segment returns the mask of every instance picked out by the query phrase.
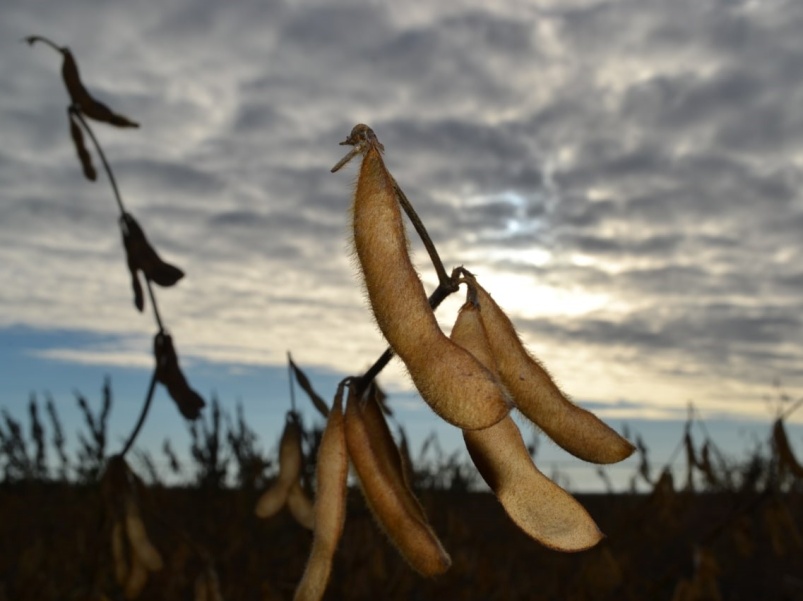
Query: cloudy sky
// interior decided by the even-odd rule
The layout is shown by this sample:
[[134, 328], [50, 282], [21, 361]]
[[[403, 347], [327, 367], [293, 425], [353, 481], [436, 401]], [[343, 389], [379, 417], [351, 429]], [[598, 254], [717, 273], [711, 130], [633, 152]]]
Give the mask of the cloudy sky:
[[[615, 424], [638, 420], [683, 420], [691, 400], [708, 419], [767, 422], [775, 380], [793, 397], [803, 395], [803, 43], [803, 4], [795, 0], [449, 2], [189, 1], [115, 3], [6, 1], [0, 26], [0, 357], [0, 404], [20, 416], [29, 393], [51, 391], [67, 413], [74, 411], [73, 388], [97, 398], [103, 376], [110, 373], [121, 403], [114, 431], [125, 432], [147, 386], [155, 326], [151, 311], [135, 312], [110, 188], [103, 173], [95, 184], [84, 180], [69, 138], [59, 56], [42, 44], [29, 48], [20, 38], [39, 33], [73, 49], [86, 86], [95, 96], [143, 125], [136, 131], [93, 125], [110, 161], [126, 204], [163, 257], [188, 273], [176, 287], [155, 292], [190, 381], [203, 394], [254, 404], [247, 412], [268, 424], [287, 407], [286, 353], [289, 349], [327, 397], [340, 377], [364, 370], [385, 348], [364, 300], [350, 255], [348, 212], [357, 163], [334, 175], [328, 171], [345, 153], [338, 144], [357, 122], [370, 124], [386, 148], [385, 162], [419, 212], [448, 268], [465, 263], [511, 315], [527, 343], [571, 396]], [[428, 432], [437, 420], [414, 399], [404, 371], [396, 365], [381, 378], [417, 429]], [[163, 394], [153, 437], [185, 427]], [[415, 260], [429, 290], [437, 281], [418, 243]], [[454, 297], [437, 315], [447, 330], [461, 301]]]

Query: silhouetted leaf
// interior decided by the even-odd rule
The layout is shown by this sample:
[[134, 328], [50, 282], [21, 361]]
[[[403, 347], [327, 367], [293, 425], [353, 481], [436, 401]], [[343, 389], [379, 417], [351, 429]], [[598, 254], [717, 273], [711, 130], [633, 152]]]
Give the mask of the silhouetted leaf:
[[73, 104], [77, 106], [84, 115], [94, 120], [107, 123], [119, 127], [139, 127], [139, 124], [122, 115], [114, 113], [109, 107], [92, 97], [82, 83], [77, 64], [70, 50], [66, 47], [62, 47], [61, 52], [63, 56], [62, 75], [64, 82]]
[[298, 383], [307, 394], [315, 407], [324, 417], [327, 417], [329, 413], [329, 409], [325, 401], [317, 393], [312, 387], [309, 380], [305, 374], [293, 361], [288, 352], [288, 360]]
[[70, 129], [71, 137], [75, 146], [77, 155], [82, 166], [85, 177], [91, 181], [96, 181], [97, 174], [92, 162], [91, 156], [86, 148], [82, 131], [80, 125], [76, 122], [71, 113], [69, 117], [70, 123]]
[[200, 411], [205, 405], [203, 398], [189, 386], [179, 366], [177, 355], [174, 348], [171, 336], [160, 331], [154, 338], [154, 353], [156, 360], [156, 379], [164, 385], [175, 402], [183, 416], [187, 419], [193, 420], [199, 417]]
[[120, 225], [129, 268], [132, 274], [136, 271], [142, 271], [148, 279], [163, 287], [168, 287], [173, 285], [184, 276], [183, 271], [161, 259], [148, 241], [142, 229], [132, 215], [124, 213], [120, 219]]

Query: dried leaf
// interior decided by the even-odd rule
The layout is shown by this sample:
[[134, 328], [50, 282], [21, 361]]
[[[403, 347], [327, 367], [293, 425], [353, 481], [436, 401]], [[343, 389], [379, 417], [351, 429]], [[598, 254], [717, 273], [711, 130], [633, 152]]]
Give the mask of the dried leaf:
[[142, 271], [145, 277], [159, 285], [165, 287], [174, 286], [184, 275], [182, 270], [162, 260], [150, 244], [140, 226], [131, 214], [125, 212], [120, 219], [120, 226], [129, 269], [133, 273], [137, 271]]
[[82, 166], [83, 172], [86, 178], [91, 181], [96, 181], [97, 177], [97, 173], [92, 162], [91, 156], [85, 145], [82, 129], [70, 113], [69, 119], [70, 123], [70, 131], [77, 155]]
[[205, 406], [205, 402], [201, 396], [190, 387], [179, 366], [177, 354], [174, 348], [171, 336], [163, 332], [158, 332], [154, 340], [154, 353], [156, 360], [156, 379], [166, 387], [169, 394], [176, 403], [182, 415], [187, 419], [193, 420], [199, 417], [201, 409]]
[[107, 123], [121, 128], [138, 128], [139, 124], [122, 115], [114, 113], [109, 107], [95, 99], [86, 89], [81, 80], [77, 64], [70, 50], [66, 47], [61, 47], [61, 52], [63, 56], [62, 75], [64, 82], [73, 104], [79, 108], [82, 114], [94, 120]]
[[314, 406], [323, 417], [327, 417], [329, 410], [327, 404], [313, 388], [307, 376], [294, 362], [288, 352], [288, 360], [298, 383], [310, 398]]

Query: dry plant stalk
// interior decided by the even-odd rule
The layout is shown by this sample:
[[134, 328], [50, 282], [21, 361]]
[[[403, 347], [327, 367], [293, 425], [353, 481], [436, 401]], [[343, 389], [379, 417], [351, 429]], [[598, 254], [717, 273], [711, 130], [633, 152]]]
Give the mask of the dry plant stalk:
[[497, 362], [500, 378], [512, 397], [516, 407], [560, 446], [570, 453], [586, 461], [601, 464], [616, 463], [630, 456], [634, 450], [634, 446], [590, 412], [572, 403], [558, 387], [544, 368], [525, 348], [510, 320], [485, 289], [474, 280], [471, 285], [475, 288], [482, 321], [485, 328], [491, 351]]
[[[463, 432], [464, 440], [471, 459], [514, 523], [532, 538], [553, 549], [564, 551], [580, 551], [596, 545], [603, 536], [589, 514], [571, 495], [551, 481], [535, 466], [512, 416], [508, 416], [496, 424], [486, 429]], [[453, 340], [469, 351], [489, 369], [495, 371], [496, 363], [490, 349], [478, 306], [469, 300], [461, 308], [451, 334]]]
[[702, 471], [709, 486], [713, 488], [720, 486], [720, 480], [718, 475], [712, 464], [710, 454], [711, 444], [711, 440], [706, 440], [703, 445], [700, 455], [698, 467]]
[[348, 455], [346, 443], [342, 402], [343, 384], [341, 384], [337, 392], [324, 429], [319, 447], [316, 470], [317, 491], [314, 507], [314, 535], [312, 547], [305, 569], [294, 595], [294, 601], [316, 601], [322, 599], [330, 576], [333, 557], [342, 534], [345, 522], [348, 467]]
[[792, 473], [796, 478], [803, 478], [803, 467], [794, 455], [784, 426], [783, 419], [778, 418], [773, 425], [773, 442], [778, 458], [780, 467]]
[[394, 351], [404, 363], [422, 397], [441, 418], [463, 429], [476, 429], [491, 426], [509, 413], [509, 401], [494, 376], [472, 356], [444, 335], [437, 323], [421, 281], [410, 259], [408, 244], [393, 178], [385, 166], [381, 154], [382, 148], [369, 126], [356, 125], [345, 143], [355, 146], [344, 161], [359, 153], [363, 156], [352, 207], [354, 247], [374, 316], [380, 329]]
[[418, 504], [410, 499], [414, 495], [407, 486], [401, 473], [394, 470], [392, 461], [380, 459], [381, 449], [386, 448], [387, 441], [380, 441], [384, 431], [371, 428], [372, 423], [367, 420], [353, 385], [350, 386], [345, 418], [345, 434], [349, 456], [357, 474], [364, 497], [375, 518], [408, 563], [422, 575], [431, 577], [444, 573], [451, 564], [451, 559], [442, 546], [437, 536], [427, 522], [423, 520], [414, 508]]
[[323, 417], [326, 418], [329, 410], [325, 402], [313, 388], [306, 374], [296, 365], [291, 356], [288, 352], [288, 361], [298, 383], [310, 399], [314, 406]]

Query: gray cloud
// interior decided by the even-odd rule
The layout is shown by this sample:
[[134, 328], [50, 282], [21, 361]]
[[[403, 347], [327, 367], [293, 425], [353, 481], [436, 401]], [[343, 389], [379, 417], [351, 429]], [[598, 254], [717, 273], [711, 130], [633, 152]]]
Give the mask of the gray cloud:
[[[503, 1], [488, 7], [416, 5], [405, 11], [360, 1], [337, 7], [322, 3], [246, 3], [182, 2], [99, 8], [89, 2], [38, 6], [16, 0], [6, 6], [0, 30], [6, 78], [0, 83], [3, 145], [0, 149], [0, 277], [16, 288], [0, 292], [0, 323], [77, 327], [140, 336], [143, 322], [130, 320], [130, 297], [111, 197], [105, 181], [84, 183], [68, 135], [57, 57], [49, 49], [18, 44], [23, 35], [40, 32], [74, 48], [88, 86], [112, 106], [143, 122], [135, 133], [96, 128], [117, 175], [126, 201], [160, 251], [188, 271], [187, 281], [161, 295], [187, 349], [216, 359], [281, 362], [285, 347], [314, 349], [308, 360], [333, 370], [365, 365], [383, 347], [365, 307], [349, 256], [348, 209], [357, 163], [334, 176], [328, 170], [346, 151], [337, 145], [357, 121], [370, 123], [386, 147], [386, 163], [419, 211], [449, 266], [464, 262], [479, 273], [510, 276], [523, 291], [498, 291], [510, 303], [533, 295], [533, 308], [511, 306], [522, 334], [566, 351], [554, 361], [568, 387], [573, 384], [571, 353], [589, 349], [613, 374], [621, 363], [663, 383], [698, 385], [704, 372], [731, 385], [755, 386], [757, 376], [800, 374], [803, 202], [801, 191], [803, 57], [798, 42], [803, 10], [799, 3], [675, 2], [536, 3], [523, 8]], [[62, 292], [56, 297], [33, 290], [29, 282], [50, 281]], [[539, 286], [568, 295], [548, 304]], [[103, 312], [82, 301], [89, 289]], [[743, 368], [758, 361], [765, 371], [758, 375]], [[426, 266], [420, 245], [411, 234], [419, 263]], [[204, 319], [204, 331], [192, 328], [192, 319]]]

